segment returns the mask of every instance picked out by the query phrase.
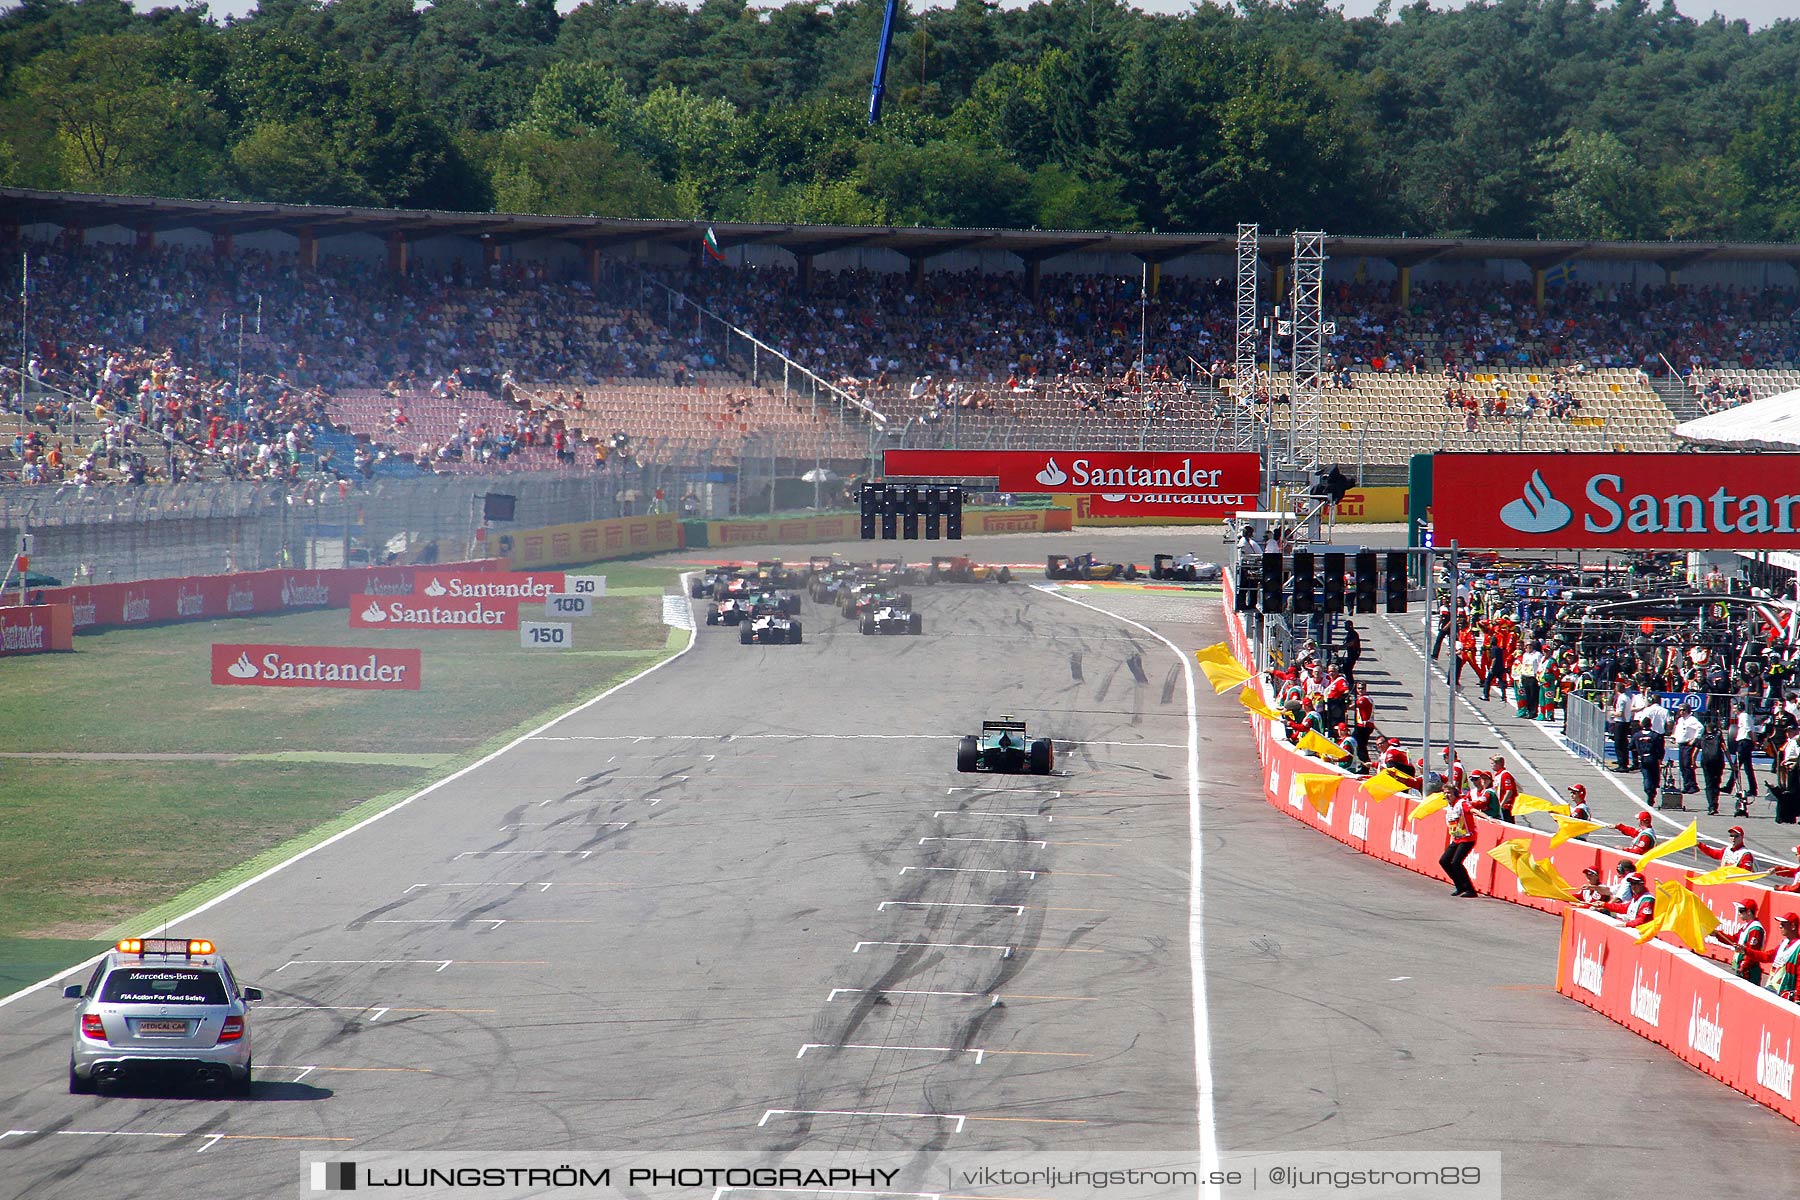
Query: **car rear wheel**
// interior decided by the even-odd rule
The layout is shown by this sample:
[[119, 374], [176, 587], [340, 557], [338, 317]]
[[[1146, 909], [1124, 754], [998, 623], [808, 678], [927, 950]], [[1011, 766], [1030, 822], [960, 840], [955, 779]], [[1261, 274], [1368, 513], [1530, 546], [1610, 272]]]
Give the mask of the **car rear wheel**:
[[1048, 775], [1054, 766], [1054, 752], [1052, 742], [1047, 739], [1038, 739], [1031, 742], [1029, 749], [1029, 769], [1032, 774]]
[[240, 1097], [247, 1097], [251, 1095], [253, 1086], [253, 1060], [246, 1063], [245, 1073], [241, 1079], [234, 1077], [228, 1082], [228, 1089], [231, 1094]]
[[793, 644], [800, 644], [803, 639], [801, 622], [795, 621], [790, 623], [788, 641]]
[[1123, 572], [1123, 578], [1127, 580], [1134, 580], [1138, 578], [1138, 572], [1135, 564], [1125, 564]]
[[922, 633], [922, 614], [914, 612], [908, 615], [908, 632], [913, 635], [917, 635]]
[[964, 736], [959, 743], [957, 754], [957, 771], [966, 773], [976, 771], [979, 755], [977, 740], [974, 736]]
[[866, 635], [871, 635], [875, 633], [875, 623], [873, 619], [869, 617], [864, 617], [859, 626], [861, 634]]
[[741, 644], [750, 645], [753, 641], [753, 629], [751, 625], [747, 623], [743, 623], [738, 626], [740, 640]]
[[1013, 577], [1010, 568], [1002, 566], [996, 577], [999, 583], [1005, 584], [1011, 582]]
[[95, 1093], [97, 1089], [97, 1082], [92, 1078], [83, 1079], [76, 1072], [72, 1057], [69, 1068], [68, 1087], [68, 1093], [74, 1095], [90, 1095]]

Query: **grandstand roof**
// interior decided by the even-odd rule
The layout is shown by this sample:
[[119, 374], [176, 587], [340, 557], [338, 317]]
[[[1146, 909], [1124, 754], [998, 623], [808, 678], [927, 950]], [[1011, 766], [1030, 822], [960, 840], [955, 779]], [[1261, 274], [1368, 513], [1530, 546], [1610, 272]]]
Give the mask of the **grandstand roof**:
[[[773, 244], [798, 256], [859, 247], [886, 248], [919, 260], [963, 249], [1002, 250], [1030, 263], [1071, 252], [1124, 253], [1154, 264], [1193, 254], [1231, 254], [1235, 233], [1141, 233], [874, 226], [763, 224], [365, 208], [100, 195], [0, 187], [0, 223], [166, 230], [187, 228], [217, 233], [310, 229], [315, 237], [361, 232], [380, 237], [398, 233], [410, 239], [443, 236], [485, 238], [503, 243], [548, 238], [596, 247], [645, 242], [696, 246], [707, 228], [713, 228], [722, 246]], [[1653, 262], [1673, 271], [1709, 260], [1800, 263], [1800, 243], [1632, 242], [1328, 236], [1327, 247], [1332, 256], [1387, 258], [1405, 267], [1435, 260], [1513, 259], [1544, 268], [1574, 259]], [[1261, 236], [1263, 254], [1284, 262], [1293, 238], [1270, 232]]]
[[1674, 434], [1678, 440], [1692, 444], [1729, 449], [1776, 450], [1800, 450], [1800, 389], [1781, 393], [1682, 423], [1676, 426]]

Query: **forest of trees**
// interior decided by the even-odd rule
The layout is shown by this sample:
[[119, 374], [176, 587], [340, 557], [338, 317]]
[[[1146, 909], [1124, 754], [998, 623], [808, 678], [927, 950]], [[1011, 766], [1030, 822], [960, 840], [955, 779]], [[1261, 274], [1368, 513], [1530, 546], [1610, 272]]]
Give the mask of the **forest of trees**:
[[1053, 0], [1007, 11], [981, 0], [903, 13], [895, 40], [884, 121], [871, 130], [865, 115], [883, 9], [879, 0], [795, 0], [775, 9], [711, 0], [692, 8], [649, 0], [592, 0], [560, 16], [552, 0], [267, 0], [247, 19], [213, 20], [203, 4], [138, 14], [123, 0], [28, 0], [0, 14], [0, 182], [18, 186], [188, 197], [726, 220], [1220, 231], [1243, 219], [1347, 234], [1512, 237], [1800, 239], [1800, 20], [1753, 32], [1743, 22], [1695, 21], [1639, 0], [1496, 0], [1442, 13], [1425, 3], [1351, 20], [1321, 0], [1197, 5], [1180, 17], [1149, 15], [1112, 0]]

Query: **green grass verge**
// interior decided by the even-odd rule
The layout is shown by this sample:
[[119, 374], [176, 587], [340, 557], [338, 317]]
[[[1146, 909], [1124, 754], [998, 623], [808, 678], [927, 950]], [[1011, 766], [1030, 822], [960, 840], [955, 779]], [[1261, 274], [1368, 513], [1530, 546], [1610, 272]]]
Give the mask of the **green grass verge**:
[[[0, 697], [0, 748], [51, 754], [84, 751], [218, 753], [219, 760], [143, 761], [0, 759], [0, 930], [0, 994], [88, 957], [113, 939], [150, 928], [389, 806], [677, 651], [688, 635], [661, 625], [659, 596], [676, 571], [613, 565], [600, 572], [632, 592], [601, 599], [595, 616], [576, 621], [577, 651], [532, 653], [520, 649], [516, 634], [348, 630], [343, 611], [166, 626], [81, 637], [75, 654], [11, 660], [7, 690]], [[417, 645], [425, 652], [419, 693], [213, 687], [208, 678], [212, 642]]]

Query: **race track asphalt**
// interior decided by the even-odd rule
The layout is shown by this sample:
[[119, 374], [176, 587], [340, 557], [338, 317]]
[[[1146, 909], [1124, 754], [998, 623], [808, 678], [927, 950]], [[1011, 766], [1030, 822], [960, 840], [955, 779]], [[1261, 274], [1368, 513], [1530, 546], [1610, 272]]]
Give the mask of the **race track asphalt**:
[[[1108, 615], [1022, 583], [917, 588], [924, 636], [863, 637], [834, 613], [807, 603], [802, 646], [742, 647], [732, 630], [702, 628], [690, 653], [376, 822], [229, 898], [179, 932], [212, 937], [268, 999], [254, 1020], [258, 1084], [244, 1101], [174, 1088], [65, 1094], [69, 1008], [48, 989], [0, 1009], [0, 1197], [282, 1195], [299, 1186], [308, 1157], [391, 1150], [1190, 1150], [1200, 1137], [1189, 935], [1189, 716], [1184, 667], [1161, 640]], [[1218, 1144], [1224, 1150], [1504, 1150], [1508, 1188], [1606, 1195], [1720, 1192], [1717, 1161], [1776, 1162], [1796, 1144], [1796, 1129], [1551, 990], [1557, 930], [1551, 918], [1498, 903], [1449, 902], [1446, 887], [1363, 857], [1292, 822], [1255, 799], [1256, 760], [1238, 705], [1198, 682], [1207, 1036]], [[1057, 740], [1056, 776], [962, 777], [952, 769], [956, 736], [1005, 711]], [[1069, 595], [1149, 625], [1187, 651], [1221, 635], [1216, 595], [1094, 590]], [[1124, 531], [1102, 535], [969, 540], [964, 551], [1015, 563], [1089, 546], [1136, 558], [1217, 538]], [[1680, 1113], [1678, 1132], [1647, 1112]]]

